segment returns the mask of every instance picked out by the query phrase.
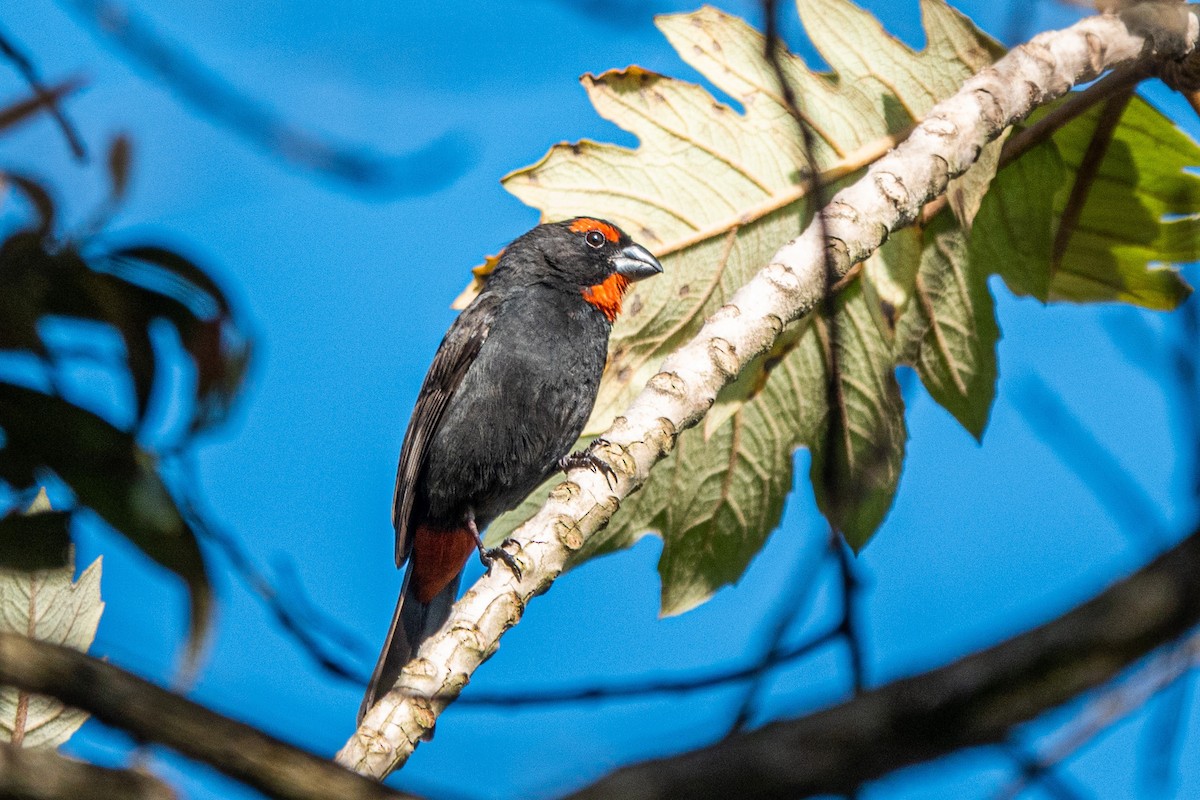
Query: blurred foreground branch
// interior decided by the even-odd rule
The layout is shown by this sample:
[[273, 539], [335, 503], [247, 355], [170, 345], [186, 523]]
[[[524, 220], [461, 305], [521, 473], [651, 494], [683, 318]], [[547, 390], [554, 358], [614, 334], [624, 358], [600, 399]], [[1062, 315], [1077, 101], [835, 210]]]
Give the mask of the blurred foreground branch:
[[299, 167], [336, 179], [357, 189], [374, 191], [391, 196], [420, 194], [433, 191], [453, 182], [465, 171], [469, 163], [466, 141], [458, 134], [445, 134], [416, 150], [400, 155], [382, 155], [362, 146], [337, 143], [300, 128], [214, 74], [181, 47], [158, 33], [145, 21], [114, 0], [62, 0], [92, 30], [112, 40], [129, 58], [152, 72], [188, 104], [268, 152]]
[[[372, 710], [339, 755], [340, 763], [378, 779], [402, 765], [448, 705], [458, 696], [476, 668], [497, 649], [501, 635], [519, 621], [529, 600], [547, 589], [587, 538], [606, 525], [624, 498], [643, 485], [651, 468], [672, 450], [678, 433], [703, 419], [720, 389], [734, 379], [749, 361], [773, 345], [789, 323], [813, 311], [825, 294], [827, 258], [839, 279], [881, 245], [890, 232], [914, 223], [925, 204], [945, 191], [949, 180], [969, 169], [984, 145], [1039, 106], [1066, 94], [1074, 85], [1094, 79], [1106, 70], [1148, 56], [1145, 39], [1130, 32], [1117, 17], [1099, 16], [1085, 19], [1069, 28], [1039, 35], [967, 81], [955, 95], [935, 106], [908, 139], [873, 165], [859, 181], [839, 192], [823, 210], [824, 234], [814, 225], [778, 251], [770, 263], [709, 318], [697, 336], [674, 353], [622, 416], [602, 435], [603, 445], [594, 451], [609, 462], [619, 479], [615, 490], [599, 472], [572, 470], [538, 514], [516, 531], [508, 547], [523, 567], [522, 579], [501, 568], [480, 579], [457, 604], [442, 631], [424, 643], [395, 688]], [[1111, 675], [1126, 660], [1114, 665], [1082, 664], [1105, 676], [1080, 683], [1076, 692]], [[1195, 43], [1197, 25], [1192, 15], [1187, 49]]]
[[176, 796], [166, 785], [152, 776], [132, 771], [99, 767], [72, 760], [51, 750], [30, 749], [4, 744], [0, 746], [0, 797], [24, 800], [67, 800], [72, 798], [101, 797], [111, 800], [171, 800]]
[[[74, 650], [6, 633], [0, 635], [0, 683], [33, 693], [52, 696], [92, 714], [97, 720], [126, 732], [138, 741], [163, 744], [186, 756], [209, 765], [272, 798], [287, 800], [403, 800], [410, 797], [361, 777], [244, 724], [221, 715], [115, 667]], [[86, 793], [61, 797], [110, 796]], [[0, 774], [8, 766], [0, 759]], [[37, 796], [6, 794], [0, 790], [0, 796]]]
[[782, 721], [682, 755], [626, 767], [573, 795], [571, 800], [650, 800], [660, 798], [792, 797], [845, 793], [892, 771], [970, 747], [1005, 742], [1013, 728], [1114, 678], [1119, 672], [1158, 647], [1176, 640], [1200, 621], [1200, 529], [1178, 546], [1090, 601], [1040, 627], [947, 666], [867, 692], [846, 703], [796, 720]]

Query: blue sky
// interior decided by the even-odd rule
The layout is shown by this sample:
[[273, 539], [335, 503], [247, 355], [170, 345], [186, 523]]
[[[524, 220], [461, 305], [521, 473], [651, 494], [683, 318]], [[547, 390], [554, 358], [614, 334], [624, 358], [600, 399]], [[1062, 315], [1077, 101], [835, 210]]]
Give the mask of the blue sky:
[[[363, 196], [269, 158], [173, 97], [159, 82], [131, 67], [50, 0], [8, 0], [0, 24], [35, 57], [47, 78], [83, 74], [90, 85], [68, 108], [95, 152], [118, 130], [134, 138], [135, 168], [130, 200], [111, 226], [112, 237], [167, 240], [212, 266], [239, 298], [258, 336], [259, 354], [246, 396], [230, 425], [201, 444], [199, 472], [212, 517], [239, 537], [262, 566], [286, 558], [313, 602], [374, 648], [381, 641], [398, 591], [388, 514], [397, 453], [415, 394], [471, 266], [537, 221], [537, 215], [499, 188], [502, 174], [535, 161], [556, 141], [585, 138], [634, 143], [592, 111], [577, 76], [629, 64], [696, 80], [652, 25], [652, 14], [693, 9], [692, 2], [328, 3], [324, 2], [140, 3], [137, 11], [237, 86], [297, 124], [385, 153], [403, 153], [450, 133], [461, 143], [466, 169], [445, 188], [411, 197]], [[1191, 521], [1167, 402], [1158, 384], [1166, 369], [1142, 349], [1136, 366], [1111, 332], [1143, 324], [1159, 331], [1170, 319], [1126, 308], [1051, 306], [1014, 298], [997, 283], [1000, 383], [991, 425], [980, 446], [918, 388], [908, 392], [909, 455], [895, 509], [858, 561], [866, 581], [863, 621], [871, 684], [933, 666], [1055, 616], [1145, 560], [1148, 546], [1119, 530], [1087, 488], [1033, 433], [1016, 402], [1033, 375], [1045, 380], [1150, 494], [1177, 536]], [[570, 686], [739, 665], [762, 646], [763, 626], [800, 567], [821, 558], [822, 536], [802, 454], [784, 522], [740, 584], [683, 617], [658, 620], [657, 539], [589, 565], [556, 583], [471, 683], [479, 691]], [[682, 696], [563, 708], [496, 711], [454, 706], [394, 783], [417, 791], [464, 797], [544, 797], [598, 777], [621, 763], [705, 743], [721, 735], [742, 696], [736, 688]], [[197, 700], [317, 752], [331, 755], [351, 732], [361, 689], [326, 675], [292, 642], [215, 556], [219, 611], [208, 663], [192, 694]], [[106, 611], [94, 652], [152, 679], [168, 681], [182, 639], [183, 592], [116, 536], [89, 528], [82, 531], [81, 562], [103, 552]], [[81, 221], [105, 189], [101, 169], [74, 166], [54, 129], [42, 122], [2, 141], [0, 160], [40, 172], [58, 186], [68, 220]], [[864, 792], [867, 798], [989, 797], [1010, 773], [998, 757], [971, 755], [888, 779]], [[762, 718], [798, 714], [846, 696], [846, 658], [837, 646], [775, 674]], [[1141, 719], [1119, 726], [1065, 769], [1070, 780], [1099, 798], [1131, 796]], [[960, 2], [958, 6], [996, 36], [1023, 35], [1071, 20], [1058, 5]], [[231, 796], [228, 782], [165, 752], [154, 763], [194, 799]], [[811, 604], [788, 640], [801, 641], [835, 613], [830, 568], [815, 567]], [[109, 764], [125, 760], [129, 741], [89, 723], [69, 747], [80, 756]], [[866, 4], [909, 43], [921, 43], [915, 0]], [[1200, 769], [1185, 744], [1178, 796], [1200, 792]], [[1198, 121], [1163, 91], [1149, 93], [1195, 137]], [[731, 0], [720, 7], [759, 22], [758, 4]], [[805, 58], [813, 57], [787, 7], [788, 35]], [[0, 70], [0, 96], [20, 94], [20, 80]]]

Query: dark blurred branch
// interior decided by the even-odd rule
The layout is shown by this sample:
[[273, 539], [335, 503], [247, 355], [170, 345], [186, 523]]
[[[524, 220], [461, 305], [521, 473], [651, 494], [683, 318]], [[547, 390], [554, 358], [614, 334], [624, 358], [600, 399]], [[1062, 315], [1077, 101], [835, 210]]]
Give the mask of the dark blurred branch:
[[52, 750], [38, 749], [25, 749], [7, 744], [0, 744], [0, 797], [18, 800], [77, 800], [81, 798], [104, 798], [108, 800], [172, 800], [176, 796], [166, 785], [152, 776], [128, 770], [103, 768], [76, 761], [60, 755]]
[[59, 126], [76, 160], [84, 161], [87, 157], [86, 149], [81, 137], [59, 105], [57, 96], [43, 84], [33, 63], [13, 42], [0, 28], [0, 55], [7, 59], [22, 76], [38, 98], [47, 108]]
[[674, 798], [785, 798], [852, 792], [862, 784], [899, 769], [968, 748], [1004, 742], [1018, 726], [1116, 677], [1121, 671], [1156, 648], [1176, 640], [1200, 621], [1200, 531], [1196, 531], [1179, 545], [1097, 597], [1045, 625], [949, 665], [866, 692], [841, 705], [795, 720], [778, 722], [695, 751], [624, 768], [571, 796], [574, 800]]
[[468, 166], [467, 145], [458, 135], [446, 134], [419, 149], [402, 155], [382, 155], [361, 147], [331, 142], [296, 126], [214, 74], [177, 44], [155, 32], [150, 25], [113, 0], [62, 0], [92, 30], [100, 33], [115, 43], [127, 57], [155, 75], [188, 104], [264, 150], [302, 168], [334, 178], [357, 188], [395, 195], [411, 195], [434, 191], [456, 180]]
[[[0, 633], [0, 684], [58, 698], [66, 704], [87, 711], [101, 722], [125, 731], [139, 741], [162, 744], [206, 764], [272, 798], [284, 800], [399, 800], [413, 797], [392, 790], [163, 689], [122, 670], [73, 650], [7, 633]], [[81, 792], [77, 797], [105, 795]]]

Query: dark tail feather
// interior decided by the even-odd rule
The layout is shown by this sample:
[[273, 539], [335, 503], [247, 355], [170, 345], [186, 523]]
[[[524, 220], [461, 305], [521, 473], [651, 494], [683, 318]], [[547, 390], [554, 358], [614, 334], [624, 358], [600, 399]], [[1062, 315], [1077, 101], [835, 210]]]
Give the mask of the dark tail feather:
[[448, 618], [459, 589], [461, 572], [426, 604], [418, 600], [411, 579], [411, 565], [405, 576], [403, 587], [384, 646], [369, 683], [357, 717], [359, 725], [372, 706], [393, 687], [403, 668], [411, 659], [421, 643], [435, 633]]

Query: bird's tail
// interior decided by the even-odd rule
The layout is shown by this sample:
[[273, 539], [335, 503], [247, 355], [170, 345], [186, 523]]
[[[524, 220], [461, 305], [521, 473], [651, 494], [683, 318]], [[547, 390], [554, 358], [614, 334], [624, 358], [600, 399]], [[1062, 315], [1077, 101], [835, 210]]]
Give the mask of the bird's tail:
[[425, 603], [418, 598], [417, 582], [412, 580], [414, 569], [410, 563], [384, 646], [369, 683], [358, 713], [357, 722], [361, 723], [366, 714], [379, 698], [393, 687], [403, 668], [412, 657], [421, 643], [435, 633], [448, 618], [460, 585], [461, 571]]

